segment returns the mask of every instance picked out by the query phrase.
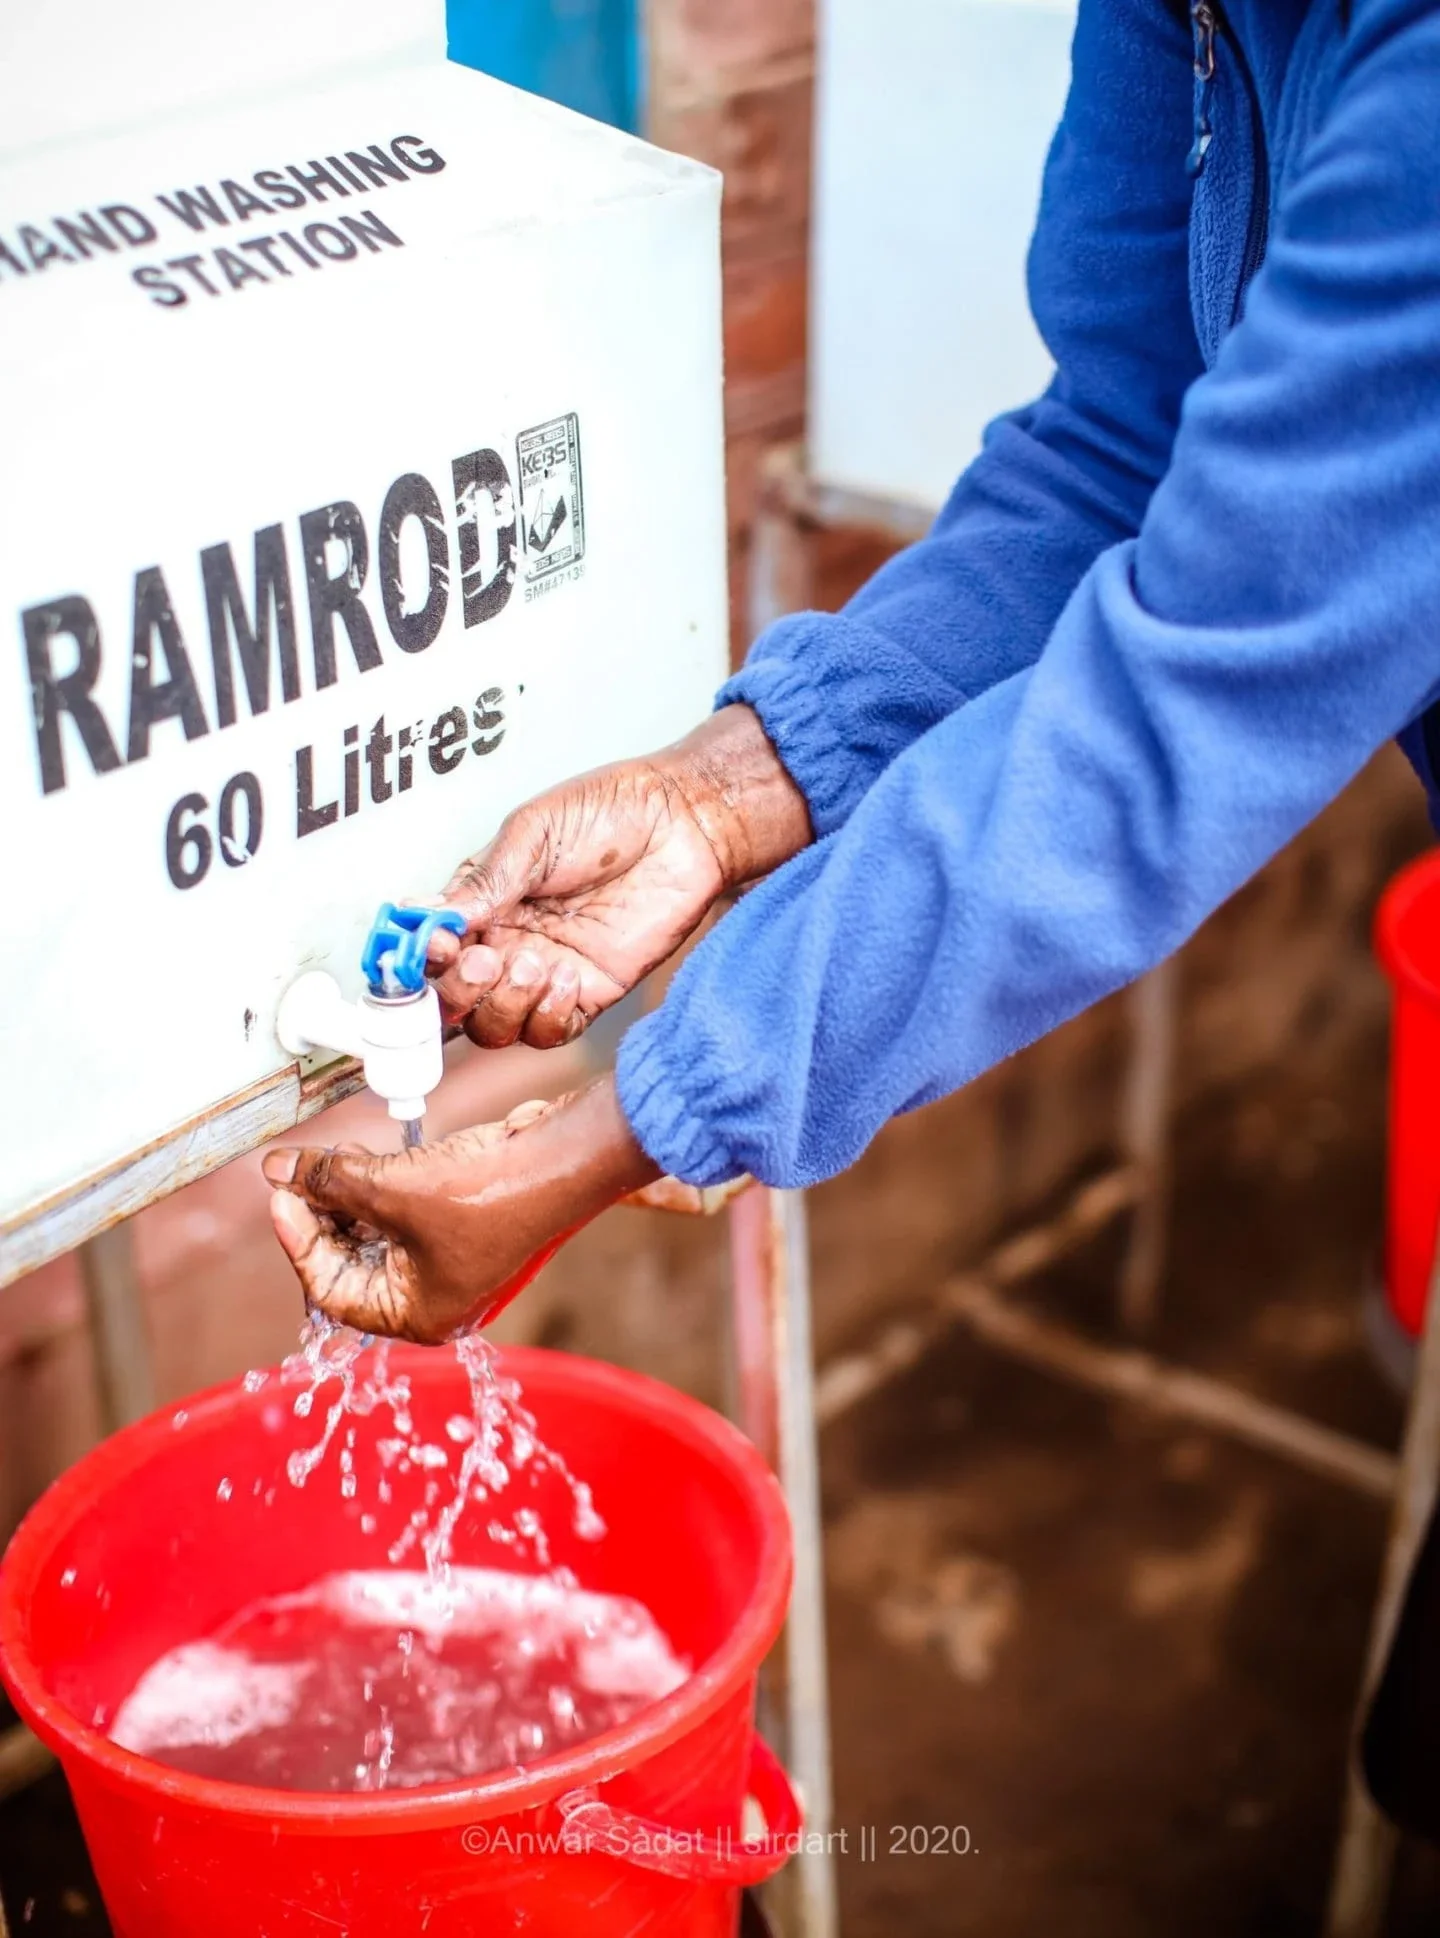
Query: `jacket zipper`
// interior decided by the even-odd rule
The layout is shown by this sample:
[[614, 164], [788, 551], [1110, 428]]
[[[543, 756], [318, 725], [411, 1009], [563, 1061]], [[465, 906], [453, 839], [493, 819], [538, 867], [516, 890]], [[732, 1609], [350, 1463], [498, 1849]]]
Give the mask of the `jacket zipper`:
[[1202, 172], [1213, 134], [1209, 117], [1210, 103], [1216, 66], [1215, 41], [1218, 22], [1211, 0], [1191, 0], [1191, 21], [1194, 40], [1193, 72], [1196, 81], [1194, 117], [1194, 139], [1187, 161], [1187, 172], [1195, 177]]
[[1196, 80], [1195, 137], [1186, 165], [1193, 176], [1202, 172], [1211, 141], [1210, 102], [1216, 68], [1216, 37], [1227, 40], [1248, 103], [1251, 123], [1254, 182], [1241, 267], [1231, 318], [1232, 328], [1241, 316], [1248, 287], [1263, 262], [1268, 242], [1270, 195], [1268, 146], [1254, 76], [1238, 40], [1216, 0], [1191, 0], [1191, 18], [1194, 41], [1194, 72]]

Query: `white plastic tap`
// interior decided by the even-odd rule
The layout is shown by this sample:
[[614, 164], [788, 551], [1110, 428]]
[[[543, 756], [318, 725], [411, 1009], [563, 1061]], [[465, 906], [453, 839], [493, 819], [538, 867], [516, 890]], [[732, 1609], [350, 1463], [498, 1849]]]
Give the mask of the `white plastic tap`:
[[383, 903], [366, 941], [360, 964], [368, 986], [359, 1001], [347, 1001], [336, 979], [325, 971], [306, 972], [283, 993], [277, 1016], [277, 1036], [291, 1055], [302, 1056], [330, 1049], [362, 1060], [368, 1086], [386, 1102], [389, 1115], [406, 1126], [406, 1142], [417, 1143], [428, 1097], [443, 1075], [442, 1017], [436, 992], [424, 978], [429, 939], [439, 928], [461, 934], [464, 920], [452, 910], [401, 909]]
[[442, 1019], [436, 992], [428, 983], [417, 992], [378, 995], [368, 991], [357, 1001], [346, 1000], [336, 979], [324, 970], [303, 974], [283, 994], [277, 1018], [277, 1034], [286, 1051], [300, 1057], [328, 1049], [362, 1060], [367, 1085], [385, 1101], [391, 1118], [411, 1123], [424, 1116], [428, 1096], [439, 1084], [443, 1071]]

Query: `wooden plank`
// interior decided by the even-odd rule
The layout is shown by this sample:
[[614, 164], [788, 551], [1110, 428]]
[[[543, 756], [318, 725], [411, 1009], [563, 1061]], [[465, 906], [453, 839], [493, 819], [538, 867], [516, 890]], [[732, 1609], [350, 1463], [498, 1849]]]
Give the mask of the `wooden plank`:
[[780, 446], [766, 456], [762, 482], [773, 507], [803, 525], [825, 528], [853, 527], [880, 532], [902, 544], [916, 541], [928, 533], [938, 509], [827, 484], [808, 473], [803, 450], [799, 445]]
[[32, 1271], [169, 1194], [261, 1146], [363, 1087], [360, 1066], [347, 1058], [304, 1078], [296, 1064], [200, 1113], [117, 1164], [83, 1180], [0, 1227], [0, 1288]]
[[992, 1348], [1077, 1385], [1216, 1432], [1386, 1503], [1394, 1499], [1399, 1466], [1393, 1455], [1205, 1375], [1169, 1365], [1139, 1350], [1102, 1345], [1005, 1297], [978, 1276], [957, 1275], [942, 1286], [942, 1308]]

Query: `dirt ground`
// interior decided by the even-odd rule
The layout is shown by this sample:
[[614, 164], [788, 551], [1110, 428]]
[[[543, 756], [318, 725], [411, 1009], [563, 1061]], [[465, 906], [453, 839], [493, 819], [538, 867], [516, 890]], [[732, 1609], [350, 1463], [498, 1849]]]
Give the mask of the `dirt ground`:
[[[871, 1395], [825, 1431], [822, 1454], [826, 1520], [841, 1898], [847, 1938], [1309, 1938], [1319, 1927], [1340, 1795], [1344, 1744], [1384, 1528], [1376, 1502], [1203, 1432], [1161, 1424], [1010, 1362], [956, 1330], [913, 1371]], [[1401, 1409], [1362, 1346], [1358, 1294], [1378, 1236], [1384, 1044], [1377, 1025], [1323, 1081], [1269, 1078], [1182, 1121], [1169, 1273], [1156, 1350], [1380, 1445], [1394, 1445]], [[107, 1930], [60, 1777], [54, 1776], [0, 1808], [0, 1885], [16, 1936], [88, 1938]], [[1113, 1234], [1030, 1290], [1040, 1305], [1099, 1335], [1108, 1331], [1117, 1248]], [[1440, 1928], [1440, 1858], [1406, 1850], [1388, 1938], [1419, 1938]], [[817, 1195], [814, 1216], [822, 1227], [843, 1181]], [[864, 1828], [874, 1828], [875, 1856], [861, 1855]]]
[[[824, 1449], [839, 1823], [879, 1826], [879, 1861], [841, 1860], [842, 1894], [849, 1938], [1029, 1938], [1061, 1930], [1070, 1938], [1296, 1938], [1319, 1931], [1337, 1817], [1345, 1739], [1384, 1529], [1378, 1503], [1208, 1434], [1161, 1423], [1007, 1361], [961, 1334], [830, 1430]], [[1182, 1127], [1170, 1273], [1157, 1351], [1377, 1444], [1394, 1445], [1400, 1408], [1362, 1347], [1357, 1290], [1374, 1252], [1379, 1216], [1382, 1086], [1379, 1042], [1323, 1094], [1273, 1082], [1206, 1109]], [[1107, 1329], [1117, 1255], [1112, 1239], [1037, 1287], [1042, 1305], [1098, 1333]], [[1440, 1926], [1440, 1865], [1429, 1852], [1406, 1851], [1392, 1909], [1389, 1938], [1419, 1938]], [[967, 1827], [969, 1855], [884, 1855], [910, 1825]]]

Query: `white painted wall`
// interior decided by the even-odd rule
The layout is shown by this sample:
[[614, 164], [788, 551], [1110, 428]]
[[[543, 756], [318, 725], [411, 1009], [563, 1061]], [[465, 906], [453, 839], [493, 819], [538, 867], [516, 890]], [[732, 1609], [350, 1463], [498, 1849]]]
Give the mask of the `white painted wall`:
[[825, 483], [934, 509], [976, 450], [985, 423], [1043, 389], [1050, 366], [1025, 304], [1024, 265], [1045, 155], [1065, 98], [1074, 8], [1067, 0], [820, 0], [818, 108], [811, 320], [809, 429], [810, 469]]

